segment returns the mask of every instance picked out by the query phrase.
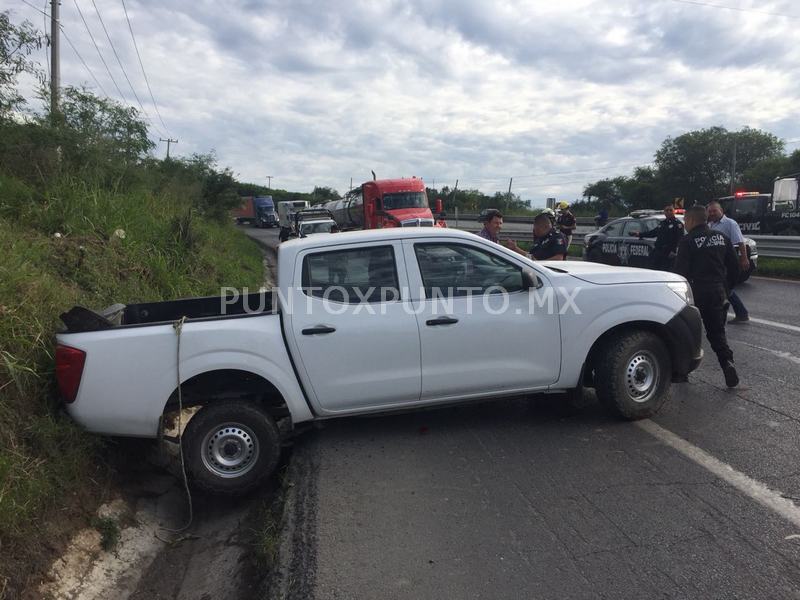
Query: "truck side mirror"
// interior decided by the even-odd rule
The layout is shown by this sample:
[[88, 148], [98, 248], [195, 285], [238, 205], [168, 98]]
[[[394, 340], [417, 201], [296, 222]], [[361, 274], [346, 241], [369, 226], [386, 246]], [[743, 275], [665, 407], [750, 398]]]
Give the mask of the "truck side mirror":
[[535, 273], [529, 270], [522, 270], [522, 286], [523, 290], [538, 289], [542, 285]]
[[443, 208], [443, 203], [441, 198], [437, 198], [435, 204], [435, 210], [436, 214], [442, 214], [444, 209]]

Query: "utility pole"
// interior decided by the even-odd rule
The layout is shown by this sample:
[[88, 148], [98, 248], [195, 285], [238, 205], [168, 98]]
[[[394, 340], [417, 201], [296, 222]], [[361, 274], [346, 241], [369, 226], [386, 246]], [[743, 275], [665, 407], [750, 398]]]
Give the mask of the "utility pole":
[[510, 203], [511, 197], [511, 189], [513, 180], [513, 176], [511, 179], [510, 177], [509, 183], [507, 197], [508, 195], [508, 200]]
[[60, 38], [59, 23], [59, 0], [51, 0], [51, 71], [50, 75], [51, 111], [51, 119], [54, 124], [56, 123], [59, 110], [60, 66], [59, 49]]
[[734, 141], [733, 150], [732, 164], [730, 182], [730, 195], [734, 196], [735, 190], [735, 179], [737, 156], [737, 138], [734, 132], [733, 137]]
[[264, 176], [268, 179], [268, 190], [272, 189], [271, 188], [271, 180], [273, 177], [274, 176], [266, 175], [268, 176]]
[[160, 143], [161, 142], [166, 142], [167, 144], [167, 149], [166, 158], [169, 159], [170, 157], [170, 147], [171, 143], [172, 143], [178, 144], [178, 140], [177, 139], [173, 139], [167, 138], [168, 139], [159, 138]]
[[350, 177], [350, 183], [349, 190], [352, 190], [353, 188], [353, 179], [354, 178]]

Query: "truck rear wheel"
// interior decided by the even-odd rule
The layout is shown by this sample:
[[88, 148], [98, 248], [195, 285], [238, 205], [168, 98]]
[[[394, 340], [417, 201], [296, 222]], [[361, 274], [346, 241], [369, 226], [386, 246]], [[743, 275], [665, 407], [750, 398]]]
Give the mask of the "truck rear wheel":
[[649, 332], [639, 331], [620, 334], [611, 339], [600, 352], [595, 367], [594, 379], [596, 392], [599, 399], [612, 414], [627, 420], [636, 420], [650, 417], [659, 411], [669, 396], [671, 377], [671, 361], [669, 353], [663, 342], [655, 335]]
[[271, 416], [254, 404], [243, 401], [217, 401], [204, 406], [188, 423], [182, 440], [188, 474], [195, 487], [211, 492], [232, 495], [244, 493], [256, 487], [272, 474], [278, 462], [281, 446], [277, 427]]

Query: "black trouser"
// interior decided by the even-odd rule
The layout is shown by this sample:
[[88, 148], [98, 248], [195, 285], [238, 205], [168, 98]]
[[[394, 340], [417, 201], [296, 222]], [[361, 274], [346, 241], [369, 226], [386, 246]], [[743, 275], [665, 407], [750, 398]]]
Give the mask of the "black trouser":
[[733, 354], [727, 342], [725, 329], [728, 305], [727, 298], [728, 294], [723, 284], [692, 285], [692, 289], [696, 305], [700, 312], [702, 320], [706, 330], [706, 336], [721, 365], [727, 361], [733, 359]]
[[653, 264], [652, 268], [656, 270], [668, 271], [672, 271], [674, 266], [674, 258], [670, 257], [670, 252], [659, 248], [654, 250], [653, 255]]

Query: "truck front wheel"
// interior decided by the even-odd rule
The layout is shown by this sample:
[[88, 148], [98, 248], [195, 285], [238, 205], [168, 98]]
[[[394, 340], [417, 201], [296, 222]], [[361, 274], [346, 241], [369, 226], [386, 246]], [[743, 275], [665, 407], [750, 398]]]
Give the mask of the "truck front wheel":
[[182, 440], [188, 474], [195, 487], [211, 492], [232, 495], [244, 493], [256, 487], [272, 474], [278, 462], [281, 446], [277, 427], [271, 416], [254, 404], [242, 401], [217, 401], [204, 406], [188, 423]]
[[594, 379], [596, 392], [599, 399], [613, 414], [627, 420], [636, 420], [650, 417], [658, 412], [669, 396], [671, 376], [671, 361], [669, 353], [663, 342], [655, 335], [649, 332], [640, 331], [624, 333], [615, 336], [602, 348], [595, 365]]

